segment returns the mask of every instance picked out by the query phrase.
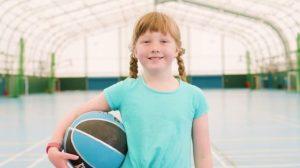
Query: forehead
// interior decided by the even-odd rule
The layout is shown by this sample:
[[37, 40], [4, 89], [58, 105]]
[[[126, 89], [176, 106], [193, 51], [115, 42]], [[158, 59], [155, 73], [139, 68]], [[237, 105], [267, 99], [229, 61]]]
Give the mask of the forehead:
[[164, 33], [159, 31], [151, 31], [149, 30], [144, 33], [139, 36], [142, 37], [170, 37], [171, 39], [171, 36], [168, 32]]

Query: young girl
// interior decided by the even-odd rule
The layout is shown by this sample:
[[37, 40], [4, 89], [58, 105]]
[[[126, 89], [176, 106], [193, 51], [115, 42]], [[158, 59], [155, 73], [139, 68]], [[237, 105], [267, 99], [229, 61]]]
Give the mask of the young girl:
[[[91, 111], [104, 111], [119, 110], [123, 121], [127, 136], [128, 152], [122, 165], [123, 168], [188, 168], [192, 167], [191, 160], [191, 146], [193, 146], [193, 151], [195, 166], [197, 168], [208, 168], [212, 167], [212, 162], [208, 126], [208, 107], [204, 96], [201, 89], [186, 82], [185, 70], [182, 57], [184, 51], [181, 47], [180, 31], [174, 20], [162, 13], [156, 12], [152, 12], [143, 16], [137, 23], [134, 30], [131, 45], [132, 49], [130, 65], [130, 77], [107, 88], [97, 96], [79, 107], [74, 112], [67, 115], [58, 126], [48, 146], [48, 156], [50, 161], [57, 167], [67, 167], [67, 160], [72, 159], [76, 160], [78, 156], [62, 152], [59, 150], [65, 131], [75, 118], [83, 113]], [[180, 79], [175, 78], [172, 74], [172, 61], [177, 60]], [[143, 69], [143, 74], [138, 76], [138, 60], [141, 64]]]

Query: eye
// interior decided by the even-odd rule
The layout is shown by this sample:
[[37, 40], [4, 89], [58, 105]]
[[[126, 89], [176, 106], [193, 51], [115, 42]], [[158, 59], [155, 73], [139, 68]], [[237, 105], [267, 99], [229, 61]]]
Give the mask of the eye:
[[168, 43], [168, 40], [161, 40], [162, 43]]
[[150, 41], [149, 40], [146, 40], [142, 41], [142, 43], [150, 43]]

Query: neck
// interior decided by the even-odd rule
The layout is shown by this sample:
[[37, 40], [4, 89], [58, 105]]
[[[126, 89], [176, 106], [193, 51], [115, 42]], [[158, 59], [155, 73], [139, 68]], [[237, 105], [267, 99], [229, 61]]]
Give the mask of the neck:
[[171, 71], [169, 72], [161, 72], [157, 73], [144, 71], [142, 75], [144, 79], [146, 82], [150, 82], [151, 80], [151, 83], [163, 83], [167, 82], [174, 81], [175, 77], [172, 75]]

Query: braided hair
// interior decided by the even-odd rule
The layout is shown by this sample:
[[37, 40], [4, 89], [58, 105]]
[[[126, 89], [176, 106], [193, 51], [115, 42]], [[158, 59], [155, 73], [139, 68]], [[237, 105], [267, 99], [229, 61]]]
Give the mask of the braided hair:
[[164, 34], [168, 33], [172, 36], [175, 41], [176, 45], [179, 50], [177, 57], [176, 56], [178, 66], [179, 76], [181, 80], [186, 81], [187, 81], [184, 63], [182, 57], [185, 52], [185, 51], [181, 46], [181, 37], [179, 28], [174, 20], [165, 14], [164, 14], [160, 12], [150, 12], [139, 19], [135, 26], [133, 33], [131, 44], [131, 47], [129, 75], [132, 78], [137, 78], [138, 70], [138, 60], [134, 54], [133, 50], [139, 37], [148, 31], [155, 32], [161, 32]]

